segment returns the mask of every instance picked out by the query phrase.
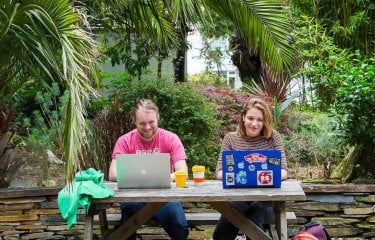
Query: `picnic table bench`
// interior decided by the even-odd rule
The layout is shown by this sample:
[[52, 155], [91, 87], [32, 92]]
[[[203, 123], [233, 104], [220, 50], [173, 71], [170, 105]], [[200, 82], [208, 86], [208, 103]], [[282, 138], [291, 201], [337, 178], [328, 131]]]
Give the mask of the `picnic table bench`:
[[[206, 225], [217, 225], [219, 219], [221, 215], [220, 213], [216, 212], [205, 212], [203, 208], [202, 212], [186, 212], [185, 214], [189, 227], [192, 228], [199, 226]], [[107, 213], [106, 216], [108, 225], [113, 226], [119, 226], [120, 224], [121, 214], [119, 213]], [[288, 223], [295, 223], [297, 222], [297, 218], [294, 212], [286, 212], [286, 218]], [[159, 226], [158, 222], [151, 219], [150, 220], [146, 222], [145, 226]], [[99, 223], [99, 216], [95, 216], [94, 219], [95, 223]], [[275, 222], [271, 221], [273, 222], [268, 222], [268, 224], [272, 224]]]

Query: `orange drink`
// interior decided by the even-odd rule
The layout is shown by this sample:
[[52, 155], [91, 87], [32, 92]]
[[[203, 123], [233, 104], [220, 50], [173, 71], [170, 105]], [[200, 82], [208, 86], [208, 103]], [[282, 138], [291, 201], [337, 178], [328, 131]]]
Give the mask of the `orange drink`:
[[204, 182], [205, 178], [205, 167], [203, 166], [196, 165], [192, 167], [193, 177], [194, 184], [195, 183], [199, 183]]

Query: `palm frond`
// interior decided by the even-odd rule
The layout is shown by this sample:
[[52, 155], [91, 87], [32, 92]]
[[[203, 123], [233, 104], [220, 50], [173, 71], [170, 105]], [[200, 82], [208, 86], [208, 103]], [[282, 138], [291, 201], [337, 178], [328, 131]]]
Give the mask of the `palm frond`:
[[102, 1], [105, 3], [99, 6], [101, 18], [110, 19], [110, 20], [103, 24], [108, 24], [108, 30], [118, 33], [121, 33], [125, 35], [125, 39], [131, 39], [136, 34], [142, 34], [150, 39], [156, 39], [155, 43], [161, 47], [159, 48], [168, 49], [173, 48], [175, 41], [176, 43], [177, 36], [174, 30], [174, 26], [169, 18], [168, 12], [161, 1]]
[[292, 40], [291, 33], [292, 26], [290, 25], [286, 14], [285, 7], [280, 1], [266, 0], [257, 0], [253, 1], [247, 0], [232, 1], [220, 0], [206, 0], [207, 4], [215, 11], [225, 18], [233, 23], [239, 37], [246, 39], [249, 47], [256, 49], [260, 52], [261, 59], [265, 62], [275, 71], [280, 72], [286, 69], [292, 69], [295, 63], [297, 54], [290, 46]]
[[268, 69], [263, 69], [261, 76], [261, 85], [257, 84], [253, 79], [251, 86], [244, 84], [244, 88], [251, 94], [263, 98], [271, 107], [275, 98], [279, 104], [280, 103], [284, 102], [287, 98], [289, 94], [289, 90], [290, 78], [283, 76], [279, 74], [273, 73]]
[[[5, 54], [6, 59], [0, 59], [0, 75], [7, 86], [12, 85], [16, 79], [16, 74], [24, 72], [37, 76], [36, 80], [47, 83], [58, 80], [69, 92], [68, 106], [64, 117], [63, 157], [66, 161], [67, 177], [68, 181], [72, 180], [75, 174], [80, 168], [81, 155], [86, 143], [86, 127], [84, 119], [85, 111], [85, 106], [91, 94], [96, 94], [92, 86], [92, 78], [96, 78], [97, 60], [98, 55], [96, 43], [92, 38], [91, 34], [79, 27], [80, 23], [79, 12], [74, 10], [69, 0], [30, 0], [21, 2], [12, 1], [0, 6], [0, 19], [1, 23], [7, 22], [1, 30], [0, 43], [8, 43], [0, 45], [0, 52]], [[10, 52], [9, 46], [13, 47]], [[27, 77], [21, 80], [26, 81]], [[5, 87], [0, 89], [10, 89]]]

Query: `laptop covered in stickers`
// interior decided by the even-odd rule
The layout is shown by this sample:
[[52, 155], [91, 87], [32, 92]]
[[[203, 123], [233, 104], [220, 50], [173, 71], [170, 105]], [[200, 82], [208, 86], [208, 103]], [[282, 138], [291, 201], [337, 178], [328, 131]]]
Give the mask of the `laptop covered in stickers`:
[[277, 188], [281, 187], [281, 150], [224, 150], [222, 154], [223, 188], [257, 187], [273, 187]]

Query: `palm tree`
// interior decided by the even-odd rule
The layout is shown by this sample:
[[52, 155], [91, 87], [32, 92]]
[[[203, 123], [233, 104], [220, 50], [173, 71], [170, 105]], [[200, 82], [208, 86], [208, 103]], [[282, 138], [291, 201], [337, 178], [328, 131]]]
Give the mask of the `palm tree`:
[[[101, 5], [103, 15], [99, 18], [106, 20], [100, 24], [107, 31], [112, 31], [117, 40], [111, 47], [109, 53], [113, 59], [118, 59], [117, 63], [121, 63], [121, 56], [128, 56], [132, 54], [124, 53], [130, 48], [124, 48], [124, 44], [129, 46], [134, 42], [134, 36], [147, 38], [152, 46], [158, 46], [156, 51], [169, 52], [177, 48], [174, 63], [184, 65], [184, 53], [187, 48], [185, 36], [189, 30], [189, 26], [195, 25], [199, 29], [206, 28], [213, 24], [210, 12], [215, 12], [224, 20], [233, 25], [235, 37], [241, 40], [242, 45], [246, 47], [246, 51], [253, 53], [260, 60], [268, 65], [275, 72], [290, 70], [294, 67], [297, 55], [295, 50], [291, 47], [291, 28], [283, 5], [280, 1], [270, 0], [239, 0], [235, 1], [225, 0], [203, 0], [191, 1], [183, 0], [151, 1], [115, 1], [101, 0], [105, 3]], [[182, 77], [183, 67], [176, 65], [176, 81], [183, 81]], [[150, 57], [150, 52], [143, 52]]]
[[70, 93], [64, 117], [63, 150], [63, 157], [66, 161], [67, 181], [72, 179], [76, 171], [80, 169], [80, 159], [85, 148], [86, 139], [85, 128], [85, 105], [89, 98], [90, 94], [96, 94], [92, 85], [94, 80], [98, 79], [95, 72], [98, 54], [96, 44], [89, 33], [80, 27], [83, 16], [78, 9], [73, 7], [70, 0], [30, 0], [26, 1], [8, 0], [0, 0], [0, 96], [10, 97], [22, 87], [26, 81], [32, 79], [41, 83], [48, 89], [52, 82], [57, 82]]
[[295, 66], [297, 58], [297, 54], [295, 49], [291, 47], [292, 40], [291, 33], [292, 27], [288, 19], [285, 7], [281, 1], [267, 0], [241, 0], [237, 1], [219, 0], [205, 0], [208, 7], [234, 26], [234, 35], [231, 41], [232, 47], [236, 50], [232, 58], [233, 62], [238, 66], [241, 76], [243, 80], [248, 77], [255, 79], [259, 78], [262, 71], [261, 64], [266, 64], [270, 70], [276, 73], [281, 73], [284, 71], [291, 71]]

